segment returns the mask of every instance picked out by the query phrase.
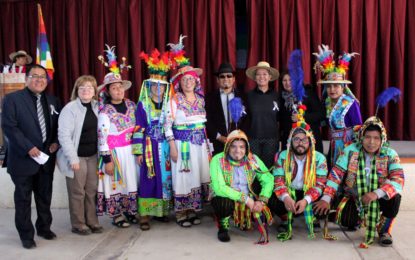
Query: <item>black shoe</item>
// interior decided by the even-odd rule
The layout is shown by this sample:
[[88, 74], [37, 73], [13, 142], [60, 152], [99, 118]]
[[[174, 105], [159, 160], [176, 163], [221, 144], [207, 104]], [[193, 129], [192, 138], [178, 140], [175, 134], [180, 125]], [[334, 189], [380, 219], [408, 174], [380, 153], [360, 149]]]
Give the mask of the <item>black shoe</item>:
[[288, 224], [286, 223], [281, 223], [277, 228], [277, 232], [280, 233], [284, 233], [288, 231]]
[[228, 242], [230, 241], [230, 237], [228, 233], [228, 230], [224, 229], [219, 229], [218, 233], [217, 237], [218, 236], [219, 241], [224, 242]]
[[22, 240], [22, 246], [27, 249], [31, 249], [36, 247], [36, 245], [35, 241], [32, 239], [28, 240]]
[[57, 237], [55, 233], [49, 230], [49, 231], [42, 232], [38, 232], [37, 235], [44, 238], [44, 239], [48, 240], [52, 240], [56, 238]]

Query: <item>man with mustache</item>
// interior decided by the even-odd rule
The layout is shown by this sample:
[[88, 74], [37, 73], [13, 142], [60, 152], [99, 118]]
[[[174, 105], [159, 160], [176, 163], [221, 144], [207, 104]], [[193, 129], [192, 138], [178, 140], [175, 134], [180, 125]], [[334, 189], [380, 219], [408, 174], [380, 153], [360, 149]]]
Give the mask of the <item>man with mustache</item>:
[[226, 143], [228, 134], [237, 128], [243, 130], [244, 117], [236, 127], [236, 123], [232, 121], [228, 105], [231, 100], [235, 97], [241, 97], [241, 95], [235, 88], [235, 71], [230, 63], [221, 63], [216, 73], [217, 81], [219, 88], [206, 97], [207, 127], [208, 136], [214, 147], [214, 155], [224, 151], [224, 144]]
[[320, 227], [319, 223], [313, 215], [312, 207], [312, 203], [320, 197], [325, 186], [327, 173], [327, 165], [325, 156], [321, 153], [315, 150], [315, 141], [309, 125], [303, 120], [303, 114], [306, 107], [299, 106], [299, 121], [295, 123], [287, 141], [290, 145], [287, 150], [280, 153], [277, 158], [275, 168], [273, 172], [275, 185], [274, 190], [275, 194], [279, 199], [276, 207], [275, 212], [281, 219], [282, 222], [278, 229], [279, 233], [278, 238], [281, 242], [292, 238], [292, 223], [293, 215], [297, 215], [304, 212], [305, 219], [310, 238], [314, 238], [314, 229]]

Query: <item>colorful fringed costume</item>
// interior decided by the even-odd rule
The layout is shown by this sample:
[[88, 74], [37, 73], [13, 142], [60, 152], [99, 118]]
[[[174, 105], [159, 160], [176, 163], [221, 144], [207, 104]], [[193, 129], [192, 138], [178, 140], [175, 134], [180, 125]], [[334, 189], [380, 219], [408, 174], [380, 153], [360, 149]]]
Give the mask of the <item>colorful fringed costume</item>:
[[[340, 203], [337, 209], [337, 222], [342, 225], [353, 229], [355, 226], [366, 227], [366, 234], [364, 242], [359, 247], [366, 248], [373, 243], [377, 228], [379, 236], [386, 234], [390, 236], [393, 222], [398, 212], [401, 198], [400, 194], [404, 185], [404, 173], [398, 155], [395, 150], [390, 148], [386, 140], [386, 131], [381, 121], [376, 117], [370, 117], [364, 124], [360, 130], [359, 135], [359, 142], [354, 143], [344, 149], [344, 153], [340, 156], [330, 173], [324, 193], [323, 200], [330, 202], [333, 198], [339, 186], [343, 187], [345, 196]], [[362, 144], [366, 128], [372, 125], [374, 125], [381, 129], [381, 137], [382, 141], [379, 151], [372, 157], [366, 153]], [[362, 196], [369, 192], [373, 192], [377, 195], [378, 199], [365, 206], [362, 202]]]
[[[272, 195], [273, 187], [273, 176], [261, 160], [249, 151], [249, 146], [247, 137], [241, 130], [235, 130], [228, 135], [228, 139], [225, 145], [225, 151], [214, 156], [210, 164], [211, 186], [213, 193], [212, 205], [214, 209], [218, 224], [219, 232], [229, 230], [229, 220], [233, 214], [234, 224], [243, 230], [249, 230], [253, 228], [252, 218], [258, 221], [258, 227], [261, 233], [261, 237], [259, 243], [268, 243], [268, 236], [266, 226], [272, 223], [272, 216], [269, 208], [265, 205], [261, 214], [251, 212], [246, 203], [248, 197], [263, 202], [264, 204], [268, 203]], [[243, 140], [246, 144], [246, 156], [240, 161], [236, 161], [231, 158], [229, 154], [230, 147], [234, 140]]]
[[[136, 119], [136, 124], [133, 137], [133, 153], [138, 156], [144, 156], [140, 167], [139, 188], [139, 199], [138, 206], [140, 216], [150, 216], [163, 217], [168, 216], [172, 207], [172, 181], [170, 159], [170, 150], [164, 132], [165, 114], [169, 99], [169, 84], [167, 80], [167, 74], [170, 69], [171, 65], [168, 52], [160, 54], [156, 48], [152, 53], [150, 57], [144, 53], [140, 55], [145, 61], [149, 67], [150, 78], [143, 81], [135, 115]], [[152, 89], [156, 88], [157, 95], [153, 94]]]
[[[291, 197], [294, 201], [298, 201], [304, 198], [307, 202], [304, 212], [305, 219], [308, 230], [308, 238], [315, 238], [313, 227], [314, 216], [312, 208], [312, 203], [320, 197], [325, 186], [327, 173], [327, 165], [325, 156], [319, 152], [315, 150], [315, 141], [309, 125], [305, 122], [303, 116], [306, 109], [305, 105], [299, 105], [297, 117], [298, 121], [294, 123], [287, 142], [289, 144], [288, 149], [279, 154], [276, 163], [276, 167], [273, 172], [275, 182], [274, 191], [279, 200], [278, 215], [283, 219], [287, 219], [287, 231], [279, 234], [277, 239], [284, 241], [292, 238], [292, 223], [293, 215], [292, 211], [287, 211], [283, 203], [287, 196]], [[295, 154], [292, 141], [298, 133], [303, 133], [308, 140], [309, 146], [308, 151], [305, 151], [305, 155], [303, 159], [299, 159]]]
[[324, 79], [320, 79], [316, 84], [323, 84], [327, 87], [327, 84], [341, 84], [344, 89], [343, 94], [338, 100], [334, 101], [329, 97], [325, 97], [326, 118], [331, 131], [329, 133], [330, 147], [328, 159], [330, 169], [334, 165], [339, 155], [346, 145], [353, 142], [354, 136], [353, 127], [362, 124], [362, 120], [358, 101], [353, 94], [347, 85], [353, 83], [350, 81], [345, 79], [349, 66], [350, 59], [358, 53], [345, 53], [339, 57], [337, 67], [333, 58], [334, 54], [327, 45], [319, 46], [319, 53], [312, 53], [317, 57], [317, 61], [314, 67], [316, 71], [321, 71], [324, 75]]
[[[205, 127], [206, 117], [205, 104], [199, 76], [203, 73], [201, 69], [191, 67], [188, 60], [184, 55], [183, 46], [181, 41], [177, 44], [173, 45], [171, 52], [172, 60], [179, 68], [176, 74], [170, 80], [173, 84], [173, 92], [167, 108], [166, 120], [164, 126], [165, 134], [168, 141], [174, 141], [178, 154], [177, 162], [171, 161], [172, 183], [174, 194], [174, 208], [179, 221], [179, 214], [181, 219], [191, 218], [189, 214], [193, 216], [195, 211], [201, 211], [203, 202], [207, 200], [209, 193], [209, 185], [210, 181], [209, 170], [210, 148], [208, 144]], [[190, 75], [195, 82], [194, 92], [196, 99], [192, 102], [187, 101], [184, 93], [181, 88], [180, 83], [181, 78]]]
[[[138, 173], [134, 156], [132, 153], [132, 137], [135, 125], [135, 105], [132, 101], [125, 99], [119, 104], [115, 104], [111, 103], [107, 87], [114, 83], [120, 83], [125, 90], [131, 87], [131, 82], [127, 81], [121, 79], [120, 70], [117, 66], [116, 59], [114, 52], [114, 47], [110, 48], [107, 51], [108, 63], [103, 62], [112, 71], [105, 76], [103, 84], [99, 86], [100, 98], [100, 109], [98, 117], [98, 148], [100, 157], [98, 166], [99, 170], [98, 196], [97, 209], [98, 215], [102, 215], [105, 211], [111, 217], [115, 219], [121, 216], [123, 213], [130, 217], [132, 217], [137, 214], [137, 185]], [[114, 164], [114, 175], [109, 175], [105, 173], [105, 164], [111, 162]], [[103, 61], [102, 56], [99, 60]], [[123, 68], [127, 67], [124, 63]]]

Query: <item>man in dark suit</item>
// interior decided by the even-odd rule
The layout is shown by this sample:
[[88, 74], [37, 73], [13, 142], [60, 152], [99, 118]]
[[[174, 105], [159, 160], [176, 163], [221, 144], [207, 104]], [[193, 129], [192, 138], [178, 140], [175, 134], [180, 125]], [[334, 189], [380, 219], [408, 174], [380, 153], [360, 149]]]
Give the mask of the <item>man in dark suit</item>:
[[[34, 65], [26, 71], [26, 88], [8, 95], [4, 98], [2, 114], [2, 127], [5, 135], [8, 139], [7, 156], [7, 169], [15, 186], [14, 198], [15, 206], [15, 224], [24, 248], [33, 248], [37, 246], [34, 240], [34, 229], [31, 219], [31, 197], [33, 191], [38, 215], [35, 225], [38, 235], [48, 240], [56, 239], [56, 234], [51, 231], [52, 215], [50, 210], [52, 191], [53, 174], [55, 166], [56, 152], [59, 146], [57, 139], [57, 125], [60, 108], [60, 103], [57, 98], [44, 93], [48, 83], [47, 73], [45, 68], [39, 65]], [[41, 152], [49, 156], [45, 164], [40, 164], [33, 159], [40, 158]]]
[[208, 136], [214, 147], [214, 155], [223, 152], [226, 141], [227, 135], [237, 127], [243, 131], [243, 117], [237, 126], [232, 120], [228, 108], [229, 101], [236, 97], [241, 97], [240, 93], [235, 88], [235, 72], [231, 64], [227, 63], [222, 63], [215, 74], [217, 78], [217, 82], [220, 88], [209, 94], [206, 99], [207, 125]]

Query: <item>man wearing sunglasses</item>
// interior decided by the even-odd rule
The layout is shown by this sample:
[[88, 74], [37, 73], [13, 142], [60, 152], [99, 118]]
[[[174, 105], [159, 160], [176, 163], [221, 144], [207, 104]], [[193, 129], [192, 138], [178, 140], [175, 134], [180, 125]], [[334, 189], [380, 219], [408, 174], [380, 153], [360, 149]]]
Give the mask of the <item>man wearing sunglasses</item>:
[[287, 143], [291, 144], [288, 149], [280, 153], [277, 158], [275, 168], [273, 172], [275, 185], [274, 190], [275, 194], [279, 200], [275, 210], [276, 215], [280, 217], [282, 222], [278, 229], [279, 233], [278, 238], [281, 242], [292, 238], [292, 224], [294, 215], [304, 214], [309, 238], [314, 238], [314, 233], [315, 229], [320, 227], [318, 220], [313, 216], [312, 203], [320, 197], [326, 183], [327, 169], [326, 157], [321, 153], [315, 150], [315, 141], [309, 125], [304, 121], [302, 111], [307, 110], [299, 108], [298, 120], [295, 126], [291, 131]]
[[235, 97], [241, 97], [240, 93], [235, 88], [235, 72], [231, 64], [227, 63], [221, 63], [215, 75], [216, 75], [219, 88], [206, 97], [207, 124], [208, 137], [214, 146], [214, 154], [223, 152], [227, 137], [229, 133], [237, 128], [243, 130], [244, 130], [243, 123], [245, 118], [242, 118], [238, 124], [238, 126], [232, 121], [228, 107], [229, 102]]

